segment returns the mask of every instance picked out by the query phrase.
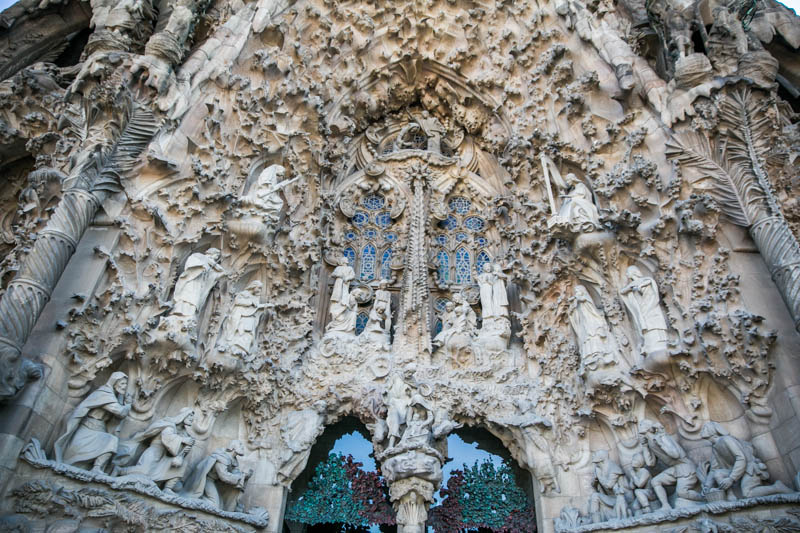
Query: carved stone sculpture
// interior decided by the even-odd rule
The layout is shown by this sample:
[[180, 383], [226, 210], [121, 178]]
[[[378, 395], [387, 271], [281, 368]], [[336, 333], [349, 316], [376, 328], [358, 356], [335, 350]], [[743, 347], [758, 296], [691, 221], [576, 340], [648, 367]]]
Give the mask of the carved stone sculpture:
[[473, 355], [472, 347], [477, 331], [477, 315], [467, 301], [460, 294], [456, 294], [451, 302], [445, 305], [445, 312], [442, 318], [442, 329], [434, 339], [434, 345], [441, 347], [448, 359], [458, 366], [466, 365], [471, 359]]
[[378, 301], [377, 297], [369, 313], [367, 324], [361, 334], [361, 338], [363, 342], [371, 343], [382, 347], [389, 348], [390, 342], [391, 312], [385, 300]]
[[711, 442], [712, 458], [709, 471], [703, 483], [704, 492], [716, 488], [724, 492], [726, 500], [733, 501], [737, 499], [733, 489], [738, 486], [744, 498], [748, 498], [793, 492], [780, 481], [770, 484], [766, 484], [769, 480], [769, 473], [766, 466], [756, 455], [752, 444], [732, 436], [718, 423], [710, 421], [704, 424], [701, 433], [701, 437]]
[[247, 482], [254, 471], [243, 472], [239, 468], [238, 458], [244, 454], [244, 446], [240, 441], [234, 440], [226, 447], [217, 450], [197, 464], [184, 482], [181, 497], [205, 500], [220, 509], [230, 511], [238, 511], [242, 508], [239, 500]]
[[480, 296], [482, 316], [484, 320], [508, 316], [508, 302], [504, 280], [506, 277], [498, 264], [487, 263], [483, 265], [483, 271], [477, 276], [480, 289]]
[[395, 444], [401, 437], [401, 427], [406, 424], [411, 407], [412, 395], [412, 389], [401, 376], [395, 375], [392, 379], [389, 389], [384, 393], [385, 401], [388, 407], [386, 422], [388, 430], [389, 444], [389, 448], [393, 448]]
[[219, 278], [225, 274], [225, 270], [219, 265], [220, 251], [215, 248], [211, 248], [204, 253], [200, 252], [191, 254], [186, 261], [184, 268], [175, 285], [172, 302], [172, 308], [170, 314], [162, 318], [156, 330], [155, 337], [156, 341], [164, 339], [173, 343], [187, 353], [192, 353], [196, 339], [197, 316], [199, 312]]
[[328, 404], [324, 401], [316, 401], [311, 408], [293, 411], [287, 415], [287, 418], [280, 430], [282, 439], [286, 449], [281, 458], [281, 464], [278, 470], [278, 477], [283, 483], [290, 484], [301, 473], [307, 462], [311, 448], [317, 437], [323, 432]]
[[648, 467], [654, 467], [659, 461], [666, 467], [651, 479], [652, 486], [661, 504], [662, 509], [673, 509], [669, 501], [665, 486], [675, 486], [675, 507], [683, 507], [691, 505], [703, 500], [702, 495], [695, 489], [699, 486], [695, 463], [690, 459], [681, 445], [671, 436], [667, 434], [660, 423], [648, 419], [639, 420], [640, 443], [645, 461]]
[[652, 509], [651, 502], [657, 499], [651, 485], [652, 475], [646, 467], [644, 456], [642, 452], [636, 452], [631, 459], [631, 463], [628, 474], [635, 500], [632, 505], [633, 512], [650, 513]]
[[124, 401], [128, 383], [127, 375], [121, 372], [115, 372], [110, 377], [106, 384], [95, 390], [77, 406], [67, 421], [65, 433], [56, 442], [54, 447], [56, 462], [74, 465], [92, 464], [92, 471], [103, 472], [112, 456], [117, 451], [119, 440], [117, 436], [109, 432], [107, 424], [112, 418], [125, 418], [131, 409], [130, 401]]
[[639, 268], [635, 266], [631, 266], [626, 270], [629, 283], [620, 290], [620, 295], [633, 320], [634, 324], [640, 335], [641, 341], [642, 364], [645, 369], [653, 371], [668, 362], [667, 349], [667, 325], [660, 306], [660, 299], [656, 282], [650, 277], [644, 276]]
[[579, 373], [583, 377], [588, 395], [593, 395], [596, 388], [616, 386], [625, 381], [619, 369], [617, 349], [610, 332], [603, 312], [596, 307], [587, 290], [583, 285], [576, 285], [573, 301], [570, 307], [569, 320], [578, 341], [581, 358], [581, 367]]
[[355, 279], [355, 272], [349, 264], [347, 257], [341, 256], [338, 263], [332, 274], [334, 284], [330, 299], [330, 320], [326, 327], [326, 335], [354, 335], [357, 316], [356, 301], [350, 290], [349, 283]]
[[255, 280], [249, 283], [246, 288], [235, 295], [231, 311], [223, 326], [223, 330], [217, 343], [217, 348], [221, 351], [227, 352], [236, 357], [247, 359], [251, 357], [251, 351], [257, 336], [257, 331], [264, 309], [268, 306], [260, 301], [263, 285], [261, 281]]
[[590, 515], [593, 522], [601, 522], [612, 519], [622, 519], [629, 516], [630, 512], [626, 498], [631, 496], [627, 480], [622, 469], [617, 463], [610, 459], [607, 450], [597, 450], [592, 455], [592, 461], [594, 465], [592, 484], [594, 490], [589, 499]]
[[280, 215], [285, 204], [279, 192], [284, 188], [299, 179], [282, 180], [286, 172], [283, 166], [275, 164], [264, 169], [259, 175], [256, 182], [250, 188], [247, 194], [240, 198], [236, 203], [236, 208], [232, 218], [228, 223], [228, 227], [236, 234], [247, 240], [255, 240], [265, 243], [274, 232], [278, 224]]
[[[114, 467], [111, 476], [141, 475], [154, 482], [167, 494], [174, 494], [173, 490], [184, 476], [188, 466], [186, 457], [193, 447], [195, 440], [186, 431], [191, 428], [194, 417], [194, 409], [185, 407], [177, 415], [156, 421], [143, 431], [136, 434], [127, 441], [122, 443], [113, 462], [119, 465]], [[133, 466], [124, 466], [124, 462], [118, 460], [123, 448], [128, 448], [130, 455], [135, 455], [138, 448], [146, 443], [147, 447]]]

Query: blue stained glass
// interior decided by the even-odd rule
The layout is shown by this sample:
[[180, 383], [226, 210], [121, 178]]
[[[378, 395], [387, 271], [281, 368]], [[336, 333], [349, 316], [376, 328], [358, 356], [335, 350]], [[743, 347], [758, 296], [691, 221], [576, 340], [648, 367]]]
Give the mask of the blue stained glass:
[[364, 231], [364, 234], [367, 239], [374, 239], [376, 238], [378, 234], [376, 230], [371, 228]]
[[381, 279], [391, 279], [391, 267], [392, 249], [388, 248], [382, 253], [381, 264]]
[[477, 232], [483, 230], [485, 226], [485, 222], [482, 218], [473, 216], [468, 218], [464, 220], [464, 226], [468, 229], [472, 231]]
[[369, 217], [366, 212], [359, 211], [355, 213], [352, 219], [352, 223], [356, 226], [359, 227], [363, 226], [369, 222]]
[[439, 312], [444, 312], [447, 303], [449, 303], [449, 300], [445, 298], [438, 298], [435, 303], [434, 305], [435, 309]]
[[356, 254], [355, 250], [351, 247], [348, 247], [343, 250], [343, 255], [348, 259], [350, 267], [354, 267], [355, 262]]
[[443, 324], [442, 320], [438, 319], [437, 319], [433, 329], [433, 337], [435, 337], [441, 332], [443, 328]]
[[440, 234], [435, 236], [435, 241], [438, 245], [442, 246], [446, 246], [448, 241], [448, 240], [447, 236], [443, 234]]
[[471, 263], [469, 253], [465, 248], [459, 248], [456, 252], [456, 271], [455, 275], [457, 284], [470, 284], [472, 280], [470, 264]]
[[384, 197], [379, 195], [372, 195], [365, 197], [362, 201], [362, 205], [366, 208], [370, 210], [377, 210], [381, 209], [384, 205], [385, 201]]
[[449, 281], [449, 274], [450, 270], [449, 263], [449, 256], [446, 251], [441, 251], [437, 254], [438, 264], [438, 276], [440, 282], [445, 282]]
[[488, 242], [486, 238], [484, 237], [477, 237], [475, 240], [476, 244], [480, 247], [482, 247], [486, 246]]
[[365, 328], [368, 321], [368, 315], [365, 313], [359, 313], [356, 320], [355, 331], [356, 335], [361, 334]]
[[375, 277], [376, 250], [375, 246], [368, 244], [363, 249], [361, 259], [361, 272], [360, 279], [363, 281], [372, 281]]
[[460, 232], [456, 234], [455, 238], [456, 242], [461, 242], [466, 240], [467, 239], [467, 235], [464, 233]]
[[456, 213], [461, 215], [466, 214], [470, 210], [471, 206], [471, 202], [467, 199], [463, 197], [456, 197], [450, 200], [449, 205], [450, 209]]
[[478, 255], [476, 259], [476, 274], [482, 273], [484, 264], [491, 263], [491, 259], [486, 251], [481, 251]]
[[384, 239], [389, 242], [393, 242], [397, 240], [397, 235], [393, 233], [385, 233], [384, 235]]
[[389, 227], [392, 223], [391, 217], [389, 212], [380, 212], [375, 217], [375, 224], [380, 227], [383, 228]]
[[351, 231], [347, 231], [349, 232], [345, 233], [345, 238], [348, 240], [355, 240], [357, 237], [356, 233]]
[[449, 215], [445, 220], [439, 222], [439, 226], [445, 229], [450, 230], [455, 229], [458, 225], [458, 221], [453, 215]]

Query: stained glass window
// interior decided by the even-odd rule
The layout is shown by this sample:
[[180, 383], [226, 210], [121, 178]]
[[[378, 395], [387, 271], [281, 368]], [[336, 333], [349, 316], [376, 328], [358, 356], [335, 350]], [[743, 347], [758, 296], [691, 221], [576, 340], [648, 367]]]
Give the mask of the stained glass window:
[[375, 217], [375, 223], [378, 227], [385, 228], [391, 225], [392, 222], [391, 217], [389, 212], [380, 212]]
[[362, 250], [361, 263], [361, 272], [360, 279], [363, 281], [372, 281], [375, 277], [376, 248], [371, 244], [367, 244]]
[[471, 202], [467, 198], [461, 197], [455, 197], [450, 200], [449, 205], [450, 209], [456, 213], [460, 215], [466, 214], [470, 210], [471, 206]]
[[436, 311], [441, 312], [440, 313], [445, 311], [446, 305], [451, 301], [446, 298], [438, 298], [435, 303], [434, 306], [436, 310]]
[[479, 217], [472, 216], [464, 219], [464, 226], [468, 229], [472, 231], [477, 232], [483, 230], [485, 226], [485, 223], [483, 219]]
[[359, 211], [355, 213], [352, 219], [352, 222], [355, 226], [360, 227], [366, 225], [369, 221], [369, 217], [366, 212]]
[[356, 320], [355, 331], [356, 335], [361, 334], [365, 328], [368, 321], [368, 315], [362, 312], [358, 314]]
[[371, 210], [378, 210], [382, 208], [385, 204], [385, 200], [383, 196], [377, 195], [366, 196], [362, 201], [362, 204], [366, 209]]
[[384, 239], [388, 242], [395, 242], [397, 239], [397, 235], [393, 233], [389, 232], [388, 232], [384, 234]]
[[343, 250], [343, 253], [346, 258], [347, 257], [350, 266], [354, 268], [355, 262], [356, 254], [354, 249], [352, 247], [348, 247]]
[[449, 281], [450, 265], [449, 256], [446, 251], [442, 250], [437, 254], [438, 262], [438, 274], [440, 282], [445, 282]]
[[480, 247], [484, 247], [486, 246], [488, 242], [486, 238], [481, 236], [480, 236], [475, 239], [476, 244]]
[[354, 240], [357, 238], [357, 234], [356, 233], [352, 231], [347, 231], [349, 232], [345, 233], [345, 238], [348, 240]]
[[434, 325], [433, 332], [433, 337], [435, 337], [442, 331], [443, 327], [443, 323], [441, 319], [437, 319]]
[[471, 283], [472, 277], [471, 278], [470, 257], [469, 252], [463, 247], [456, 250], [456, 284], [467, 284]]
[[392, 249], [388, 248], [382, 253], [381, 264], [381, 279], [391, 279], [391, 267]]
[[440, 234], [435, 236], [435, 241], [438, 245], [442, 246], [446, 246], [448, 242], [448, 240], [447, 236], [443, 234]]
[[480, 274], [483, 270], [484, 264], [491, 263], [491, 259], [486, 251], [481, 251], [478, 255], [476, 259], [476, 274]]
[[370, 228], [364, 231], [364, 235], [367, 239], [371, 239], [371, 240], [376, 238], [378, 233], [375, 229]]
[[456, 234], [455, 238], [456, 242], [462, 242], [466, 240], [467, 239], [467, 235], [464, 233], [460, 232]]
[[444, 220], [439, 223], [439, 226], [445, 229], [450, 230], [455, 229], [458, 225], [458, 220], [452, 215], [448, 215], [448, 217]]

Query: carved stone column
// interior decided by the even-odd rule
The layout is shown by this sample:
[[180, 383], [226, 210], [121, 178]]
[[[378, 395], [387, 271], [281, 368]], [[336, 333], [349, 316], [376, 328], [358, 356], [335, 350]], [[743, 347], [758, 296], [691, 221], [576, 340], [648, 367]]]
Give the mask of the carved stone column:
[[[79, 164], [68, 181], [69, 186], [45, 227], [40, 233], [31, 251], [25, 258], [15, 279], [11, 281], [0, 302], [0, 401], [8, 400], [20, 392], [29, 380], [41, 377], [42, 371], [39, 365], [22, 357], [22, 349], [82, 237], [108, 193], [114, 189], [109, 180], [116, 181], [119, 172], [138, 157], [156, 130], [157, 124], [151, 113], [143, 108], [131, 110], [130, 119], [106, 154], [94, 153], [87, 158], [87, 164]], [[93, 147], [86, 147], [84, 153], [92, 153]]]

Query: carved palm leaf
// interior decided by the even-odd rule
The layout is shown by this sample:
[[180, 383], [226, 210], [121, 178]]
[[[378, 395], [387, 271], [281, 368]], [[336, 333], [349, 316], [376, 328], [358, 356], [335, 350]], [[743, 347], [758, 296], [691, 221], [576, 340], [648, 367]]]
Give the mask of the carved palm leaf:
[[729, 159], [723, 147], [712, 141], [706, 136], [692, 131], [686, 131], [677, 134], [667, 143], [666, 154], [668, 158], [676, 161], [684, 168], [689, 167], [695, 170], [688, 179], [693, 189], [708, 193], [717, 203], [725, 215], [735, 224], [746, 227], [752, 224], [753, 205], [764, 198], [763, 192], [757, 183], [741, 164], [736, 163]]

